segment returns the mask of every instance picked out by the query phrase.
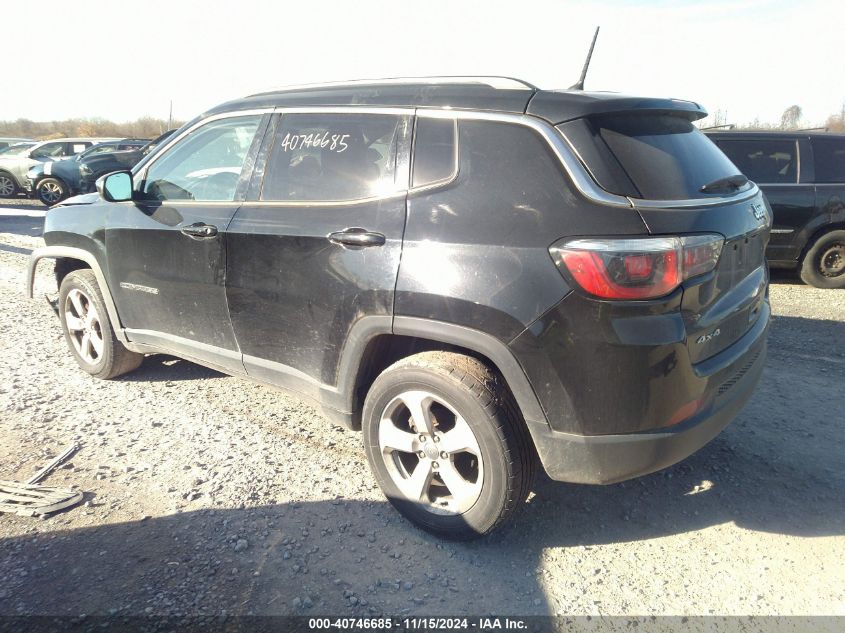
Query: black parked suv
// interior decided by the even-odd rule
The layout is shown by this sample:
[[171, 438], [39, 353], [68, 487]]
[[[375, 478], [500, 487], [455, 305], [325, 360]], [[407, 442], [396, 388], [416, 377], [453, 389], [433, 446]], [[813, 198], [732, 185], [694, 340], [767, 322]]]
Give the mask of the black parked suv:
[[707, 133], [747, 177], [759, 185], [767, 197], [773, 212], [772, 237], [767, 251], [770, 267], [798, 269], [803, 282], [821, 288], [845, 288], [845, 135], [801, 132], [712, 131]]
[[36, 262], [55, 258], [59, 316], [71, 352], [82, 368], [97, 378], [112, 378], [139, 366], [143, 354], [163, 352], [275, 385], [316, 403], [331, 418], [363, 431], [364, 446], [376, 479], [393, 505], [425, 529], [457, 539], [489, 533], [527, 497], [538, 461], [553, 479], [604, 485], [668, 467], [708, 442], [739, 412], [760, 378], [770, 313], [765, 249], [771, 223], [761, 192], [691, 123], [706, 114], [695, 102], [570, 91], [544, 91], [514, 79], [380, 81], [263, 93], [225, 104], [193, 120], [132, 170], [102, 177], [98, 193], [70, 199], [47, 212], [44, 238], [47, 246], [32, 253], [28, 282], [30, 296]]

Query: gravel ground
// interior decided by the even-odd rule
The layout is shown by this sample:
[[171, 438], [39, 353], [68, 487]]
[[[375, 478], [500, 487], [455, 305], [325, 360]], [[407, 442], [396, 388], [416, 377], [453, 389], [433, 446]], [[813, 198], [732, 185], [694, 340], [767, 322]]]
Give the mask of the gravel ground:
[[[23, 614], [557, 614], [586, 615], [845, 614], [845, 459], [842, 448], [842, 386], [845, 375], [845, 292], [813, 290], [789, 276], [777, 276], [771, 292], [775, 316], [765, 377], [747, 408], [717, 439], [682, 464], [639, 480], [606, 487], [567, 485], [540, 479], [526, 508], [515, 521], [489, 539], [469, 544], [443, 543], [408, 524], [383, 500], [368, 470], [359, 435], [332, 425], [309, 407], [272, 389], [168, 357], [148, 357], [137, 372], [112, 382], [99, 382], [80, 372], [67, 350], [57, 321], [45, 302], [26, 300], [21, 291], [28, 251], [40, 244], [43, 207], [14, 200], [0, 209], [0, 298], [3, 310], [0, 343], [0, 478], [24, 480], [72, 441], [82, 442], [82, 450], [45, 482], [85, 491], [86, 504], [46, 519], [0, 515], [0, 615]], [[49, 266], [39, 267], [38, 291], [51, 290]]]

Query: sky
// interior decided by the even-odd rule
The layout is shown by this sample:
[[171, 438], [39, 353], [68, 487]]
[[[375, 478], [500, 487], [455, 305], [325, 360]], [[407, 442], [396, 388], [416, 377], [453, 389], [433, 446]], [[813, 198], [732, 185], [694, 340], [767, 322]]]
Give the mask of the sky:
[[48, 120], [83, 116], [125, 121], [148, 115], [167, 119], [171, 99], [174, 119], [189, 119], [220, 102], [285, 85], [363, 78], [432, 75], [504, 75], [522, 78], [542, 88], [564, 88], [577, 81], [595, 26], [602, 26], [586, 83], [586, 89], [695, 100], [712, 112], [724, 111], [728, 122], [778, 122], [784, 109], [796, 103], [804, 110], [803, 125], [821, 124], [845, 103], [845, 55], [841, 34], [845, 19], [843, 0], [714, 0], [709, 2], [653, 0], [580, 2], [516, 0], [456, 1], [301, 0], [294, 2], [259, 0], [144, 0], [132, 3], [112, 0], [38, 0], [37, 19], [31, 2], [4, 2], [2, 43], [8, 82], [0, 90], [0, 119]]

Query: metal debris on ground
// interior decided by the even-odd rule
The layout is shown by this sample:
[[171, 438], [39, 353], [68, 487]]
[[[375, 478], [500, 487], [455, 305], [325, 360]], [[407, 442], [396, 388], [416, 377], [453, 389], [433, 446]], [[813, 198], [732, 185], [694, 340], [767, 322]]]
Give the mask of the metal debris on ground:
[[4, 480], [0, 480], [0, 512], [12, 513], [25, 516], [47, 515], [73, 506], [82, 501], [84, 493], [67, 489], [37, 485], [43, 479], [75, 453], [79, 448], [79, 444], [73, 444], [24, 483]]

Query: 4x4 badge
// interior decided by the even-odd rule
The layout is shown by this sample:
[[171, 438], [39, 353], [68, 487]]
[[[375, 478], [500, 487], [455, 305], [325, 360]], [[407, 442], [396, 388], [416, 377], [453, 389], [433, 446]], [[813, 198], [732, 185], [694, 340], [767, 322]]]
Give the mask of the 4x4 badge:
[[710, 333], [702, 335], [695, 341], [698, 345], [708, 342], [720, 335], [720, 328], [717, 329]]
[[751, 203], [751, 210], [754, 216], [758, 220], [764, 220], [766, 216], [766, 212], [764, 206], [759, 203]]

